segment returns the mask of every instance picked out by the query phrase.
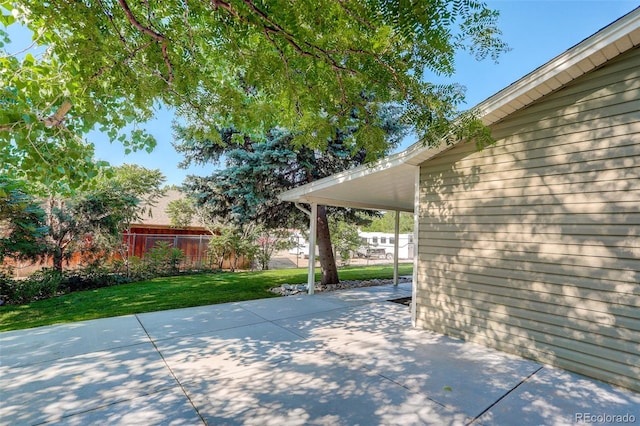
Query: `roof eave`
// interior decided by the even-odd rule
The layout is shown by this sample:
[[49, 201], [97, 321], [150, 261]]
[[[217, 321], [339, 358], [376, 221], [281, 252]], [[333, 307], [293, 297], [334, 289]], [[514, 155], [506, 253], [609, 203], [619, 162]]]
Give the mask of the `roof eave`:
[[[626, 15], [576, 45], [550, 61], [479, 104], [474, 109], [486, 125], [491, 125], [518, 110], [522, 109], [544, 96], [563, 87], [587, 72], [591, 71], [606, 62], [640, 44], [640, 6]], [[384, 158], [369, 165], [364, 165], [284, 192], [278, 196], [282, 201], [301, 202], [320, 202], [320, 198], [314, 198], [313, 193], [343, 182], [362, 178], [394, 168], [405, 167], [416, 167], [428, 160], [460, 143], [461, 141], [449, 145], [443, 144], [438, 147], [430, 147], [419, 141], [403, 151]]]
[[[556, 57], [482, 102], [474, 108], [482, 118], [485, 125], [493, 124], [508, 115], [528, 105], [598, 67], [604, 63], [640, 44], [640, 6], [601, 30]], [[606, 51], [609, 55], [602, 55]]]

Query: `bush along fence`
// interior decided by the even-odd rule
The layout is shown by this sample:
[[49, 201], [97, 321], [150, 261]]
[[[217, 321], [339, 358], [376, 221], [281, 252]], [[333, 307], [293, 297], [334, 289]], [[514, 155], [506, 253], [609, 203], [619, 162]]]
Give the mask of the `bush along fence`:
[[[77, 291], [86, 290], [149, 279], [160, 276], [169, 276], [184, 273], [212, 272], [227, 269], [246, 269], [264, 262], [268, 263], [268, 258], [263, 260], [266, 242], [260, 240], [241, 243], [237, 241], [226, 242], [218, 236], [201, 235], [145, 235], [125, 234], [123, 249], [109, 256], [103, 256], [91, 262], [83, 263], [77, 261], [62, 272], [48, 267], [41, 268], [24, 279], [16, 279], [10, 266], [0, 270], [0, 304], [20, 304]], [[130, 255], [135, 252], [141, 256]]]
[[138, 258], [144, 263], [154, 262], [153, 257], [153, 248], [163, 247], [164, 250], [177, 249], [183, 253], [178, 266], [179, 270], [243, 269], [250, 267], [250, 262], [242, 257], [237, 260], [232, 252], [220, 260], [211, 250], [211, 241], [216, 237], [210, 234], [196, 235], [172, 234], [147, 234], [123, 233], [123, 241], [126, 247], [126, 253], [129, 258]]
[[185, 255], [179, 248], [171, 247], [168, 243], [159, 241], [146, 254], [142, 259], [136, 256], [132, 256], [125, 259], [114, 259], [109, 262], [104, 261], [60, 271], [50, 268], [43, 268], [33, 273], [25, 279], [14, 279], [10, 267], [0, 271], [0, 305], [9, 304], [22, 304], [31, 302], [77, 291], [87, 290], [150, 279], [155, 277], [176, 275], [181, 273], [212, 272], [213, 268], [209, 269], [204, 267], [204, 263], [200, 263], [197, 268], [192, 268], [185, 264]]

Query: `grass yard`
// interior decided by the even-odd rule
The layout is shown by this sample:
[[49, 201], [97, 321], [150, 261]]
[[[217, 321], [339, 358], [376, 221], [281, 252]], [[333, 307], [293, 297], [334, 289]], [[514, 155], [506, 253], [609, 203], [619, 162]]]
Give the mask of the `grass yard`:
[[[156, 278], [151, 280], [73, 293], [62, 296], [21, 305], [0, 306], [0, 331], [16, 330], [60, 323], [64, 323], [156, 311], [272, 297], [278, 297], [269, 292], [269, 288], [287, 283], [292, 284], [307, 283], [307, 269], [288, 269], [267, 271], [206, 274]], [[394, 275], [392, 266], [343, 267], [339, 273], [341, 280], [363, 280], [377, 278], [390, 278]], [[399, 275], [410, 275], [412, 271], [412, 264], [400, 264]], [[315, 278], [319, 281], [319, 273]]]

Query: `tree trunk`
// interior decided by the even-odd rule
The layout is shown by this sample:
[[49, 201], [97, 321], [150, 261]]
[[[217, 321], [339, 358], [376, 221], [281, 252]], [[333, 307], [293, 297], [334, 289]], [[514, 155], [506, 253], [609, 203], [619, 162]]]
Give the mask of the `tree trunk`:
[[321, 284], [335, 284], [339, 283], [338, 271], [333, 251], [327, 218], [326, 207], [318, 205], [317, 209], [318, 213], [317, 224], [317, 236], [318, 254], [322, 271]]
[[63, 259], [64, 259], [62, 250], [58, 247], [56, 247], [55, 249], [54, 247], [53, 260], [53, 269], [61, 273], [62, 273], [63, 269]]

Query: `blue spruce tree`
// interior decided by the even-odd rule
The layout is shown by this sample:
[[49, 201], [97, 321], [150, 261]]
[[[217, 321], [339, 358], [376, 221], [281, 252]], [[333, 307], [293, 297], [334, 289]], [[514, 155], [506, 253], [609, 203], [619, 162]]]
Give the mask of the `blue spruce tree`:
[[[294, 146], [293, 135], [285, 129], [276, 128], [268, 130], [262, 139], [239, 133], [230, 128], [220, 129], [222, 144], [197, 136], [198, 132], [186, 127], [176, 126], [176, 150], [184, 155], [183, 167], [192, 164], [224, 164], [224, 168], [213, 171], [209, 176], [189, 176], [183, 184], [184, 188], [211, 218], [224, 218], [240, 226], [247, 224], [259, 224], [271, 228], [304, 228], [308, 223], [308, 218], [291, 203], [280, 201], [277, 197], [281, 192], [360, 165], [383, 156], [396, 146], [404, 135], [404, 128], [395, 117], [392, 108], [385, 108], [373, 123], [366, 123], [354, 113], [354, 125], [347, 129], [334, 129], [325, 146], [316, 149]], [[363, 214], [352, 209], [318, 207], [317, 237], [323, 284], [333, 284], [339, 281], [327, 216], [338, 215], [345, 220], [355, 223], [363, 221]], [[369, 131], [384, 132], [387, 143], [377, 151], [374, 155], [355, 145], [353, 135], [364, 128]]]

